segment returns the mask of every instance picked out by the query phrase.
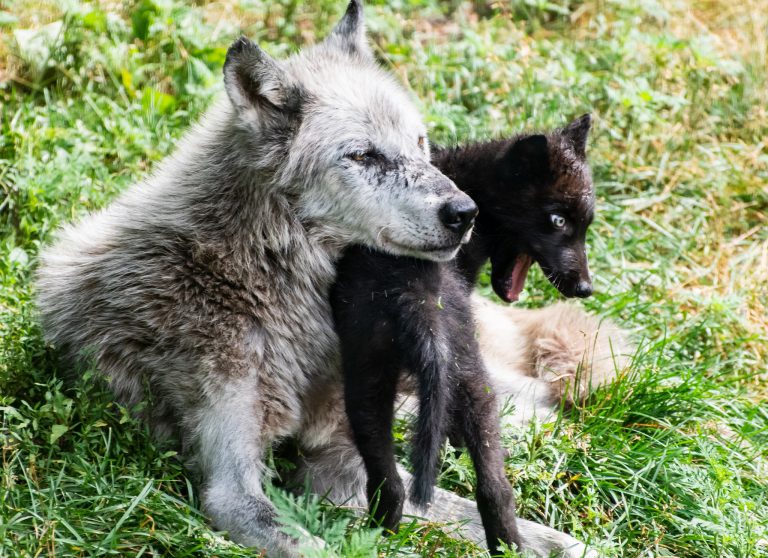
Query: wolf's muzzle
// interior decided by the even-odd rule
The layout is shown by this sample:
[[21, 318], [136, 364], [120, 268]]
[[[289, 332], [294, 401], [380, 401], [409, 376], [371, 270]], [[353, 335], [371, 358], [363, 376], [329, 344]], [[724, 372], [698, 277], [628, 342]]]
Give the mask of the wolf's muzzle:
[[476, 204], [468, 196], [463, 196], [452, 200], [444, 204], [438, 211], [438, 215], [442, 224], [451, 231], [456, 233], [462, 235], [474, 224], [474, 220], [478, 212]]

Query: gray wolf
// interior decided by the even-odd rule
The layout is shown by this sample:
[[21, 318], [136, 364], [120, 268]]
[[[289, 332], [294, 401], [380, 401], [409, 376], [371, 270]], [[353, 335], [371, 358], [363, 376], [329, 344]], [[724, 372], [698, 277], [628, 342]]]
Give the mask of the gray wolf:
[[[60, 231], [54, 244], [42, 252], [37, 281], [38, 305], [46, 337], [73, 363], [92, 362], [102, 371], [119, 401], [131, 408], [144, 401], [140, 411], [158, 437], [173, 435], [180, 439], [185, 460], [199, 487], [202, 508], [213, 524], [239, 543], [264, 549], [269, 556], [294, 556], [297, 542], [281, 533], [273, 506], [263, 493], [262, 483], [266, 478], [265, 453], [275, 441], [295, 434], [306, 446], [321, 447], [346, 431], [338, 424], [339, 358], [328, 295], [335, 276], [335, 263], [344, 247], [357, 242], [391, 253], [438, 261], [453, 258], [464, 239], [450, 226], [461, 213], [471, 213], [471, 201], [430, 164], [426, 128], [407, 93], [377, 66], [366, 42], [360, 2], [353, 0], [329, 38], [285, 60], [274, 60], [249, 41], [239, 40], [229, 49], [224, 71], [226, 93], [149, 178], [130, 188], [110, 206]], [[547, 537], [549, 548], [559, 548], [570, 539], [544, 526], [524, 523], [523, 541]], [[365, 163], [375, 154], [385, 154], [390, 163], [382, 172]]]
[[[338, 381], [338, 341], [334, 332], [328, 298], [339, 253], [349, 243], [365, 244], [395, 254], [442, 260], [453, 258], [466, 234], [452, 226], [458, 215], [475, 212], [474, 203], [430, 163], [425, 125], [403, 88], [377, 66], [365, 39], [361, 2], [353, 0], [328, 39], [283, 61], [274, 60], [252, 42], [241, 38], [230, 47], [224, 67], [225, 94], [149, 179], [130, 188], [106, 209], [62, 230], [54, 244], [43, 252], [37, 280], [38, 304], [46, 337], [73, 363], [89, 358], [106, 377], [119, 402], [129, 406], [149, 402], [143, 414], [157, 435], [177, 435], [186, 461], [199, 485], [202, 508], [214, 525], [239, 543], [265, 549], [269, 556], [294, 556], [297, 544], [280, 531], [273, 506], [263, 492], [265, 452], [274, 441], [297, 432], [315, 404], [312, 393]], [[383, 165], [368, 164], [373, 156], [384, 158]]]

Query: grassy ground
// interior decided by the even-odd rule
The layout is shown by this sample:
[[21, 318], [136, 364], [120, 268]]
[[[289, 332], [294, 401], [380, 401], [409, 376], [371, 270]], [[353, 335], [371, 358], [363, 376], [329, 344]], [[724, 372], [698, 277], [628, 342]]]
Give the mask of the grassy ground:
[[[523, 0], [477, 3], [400, 0], [370, 2], [366, 13], [378, 57], [414, 89], [438, 141], [448, 142], [495, 136], [530, 127], [559, 125], [588, 110], [597, 117], [590, 150], [598, 190], [599, 214], [589, 236], [597, 294], [584, 305], [634, 331], [641, 345], [631, 376], [556, 423], [505, 434], [509, 474], [518, 489], [520, 515], [562, 528], [613, 556], [768, 557], [768, 382], [766, 376], [768, 313], [768, 7], [763, 0]], [[187, 6], [176, 0], [87, 3], [8, 0], [0, 6], [0, 399], [2, 450], [0, 485], [0, 556], [196, 555], [218, 557], [252, 555], [205, 527], [193, 489], [171, 448], [158, 447], [91, 377], [65, 386], [53, 351], [44, 345], [35, 319], [30, 282], [39, 249], [59, 224], [103, 205], [162, 158], [220, 87], [220, 69], [227, 44], [242, 30], [279, 56], [323, 34], [343, 9], [341, 0], [290, 1], [226, 0]], [[482, 555], [472, 544], [449, 539], [437, 527], [405, 527], [399, 535], [383, 540], [347, 515], [308, 497], [296, 501], [276, 493], [286, 516], [330, 540], [329, 556]], [[450, 459], [440, 483], [469, 495], [475, 479], [465, 456]], [[522, 303], [540, 306], [557, 296], [537, 272]]]

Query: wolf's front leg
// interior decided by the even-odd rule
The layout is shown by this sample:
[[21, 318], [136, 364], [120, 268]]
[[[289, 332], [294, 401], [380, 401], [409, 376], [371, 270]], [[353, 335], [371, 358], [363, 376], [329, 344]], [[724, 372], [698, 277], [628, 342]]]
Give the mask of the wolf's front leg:
[[[458, 534], [483, 546], [486, 542], [486, 535], [476, 503], [447, 490], [437, 487], [433, 502], [425, 514], [421, 511], [413, 508], [406, 504], [405, 515], [425, 516], [429, 521], [456, 525]], [[542, 558], [597, 558], [598, 554], [573, 537], [547, 526], [517, 517], [516, 523], [520, 541], [519, 548], [526, 555], [531, 555]], [[400, 473], [406, 485], [411, 479], [410, 474], [401, 468]]]
[[[325, 436], [319, 436], [315, 430], [312, 438], [323, 437], [327, 442], [321, 445], [313, 445], [312, 449], [305, 451], [296, 472], [295, 485], [303, 486], [304, 479], [309, 478], [312, 491], [326, 497], [336, 505], [355, 508], [362, 513], [366, 510], [366, 474], [362, 460], [353, 442], [343, 413], [337, 408], [329, 414], [324, 429]], [[432, 523], [442, 523], [455, 526], [458, 534], [485, 547], [486, 539], [482, 521], [475, 502], [444, 489], [436, 488], [432, 504], [426, 509], [415, 506], [409, 500], [405, 500], [404, 515], [424, 518]], [[522, 551], [541, 558], [596, 558], [596, 554], [575, 538], [547, 526], [517, 517], [517, 525]], [[414, 478], [402, 465], [397, 468], [405, 486], [411, 486]]]
[[240, 544], [265, 550], [269, 558], [298, 557], [297, 542], [280, 531], [275, 509], [262, 490], [264, 467], [263, 460], [265, 441], [269, 439], [256, 382], [232, 381], [208, 391], [206, 401], [196, 408], [189, 408], [183, 417], [184, 430], [183, 434], [186, 456], [193, 471], [200, 476], [202, 510], [216, 528], [227, 532], [231, 539]]

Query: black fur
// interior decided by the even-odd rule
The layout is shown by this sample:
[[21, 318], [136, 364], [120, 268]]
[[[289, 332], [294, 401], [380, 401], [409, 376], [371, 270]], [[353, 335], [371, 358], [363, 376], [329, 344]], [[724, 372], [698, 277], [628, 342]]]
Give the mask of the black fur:
[[353, 247], [347, 251], [338, 268], [339, 275], [331, 296], [336, 325], [342, 344], [343, 369], [345, 374], [345, 404], [355, 440], [368, 472], [367, 491], [374, 519], [388, 529], [395, 530], [401, 518], [405, 492], [396, 468], [391, 431], [396, 391], [401, 370], [413, 372], [418, 386], [420, 408], [412, 455], [415, 478], [411, 497], [415, 503], [423, 505], [431, 500], [438, 467], [439, 450], [450, 425], [459, 431], [471, 454], [478, 478], [477, 500], [489, 544], [494, 549], [499, 539], [509, 544], [518, 544], [512, 489], [505, 475], [500, 444], [497, 407], [474, 335], [474, 324], [469, 304], [469, 287], [452, 263], [442, 264], [403, 257], [394, 257], [362, 247]]
[[[337, 281], [330, 294], [336, 327], [341, 341], [347, 416], [368, 474], [367, 492], [373, 518], [385, 527], [395, 531], [402, 515], [405, 492], [396, 468], [391, 431], [397, 387], [402, 371], [411, 373], [416, 381], [420, 404], [412, 451], [414, 478], [411, 499], [421, 506], [431, 501], [439, 463], [440, 448], [448, 431], [458, 434], [469, 450], [478, 475], [477, 500], [490, 549], [495, 550], [500, 540], [508, 544], [518, 544], [512, 489], [504, 473], [497, 408], [477, 344], [468, 296], [481, 266], [490, 258], [493, 273], [506, 274], [520, 253], [530, 254], [546, 270], [561, 266], [549, 276], [570, 278], [573, 272], [566, 267], [577, 265], [576, 282], [583, 280], [587, 260], [561, 264], [557, 253], [584, 242], [585, 230], [592, 218], [593, 192], [583, 151], [590, 120], [586, 115], [562, 130], [437, 151], [433, 159], [437, 166], [475, 199], [480, 209], [475, 235], [456, 261], [442, 264], [403, 257], [395, 257], [361, 247], [351, 247], [339, 263]], [[550, 212], [567, 213], [573, 230], [552, 230]], [[558, 280], [555, 284], [567, 295], [576, 288]], [[503, 279], [493, 285], [505, 295]]]

